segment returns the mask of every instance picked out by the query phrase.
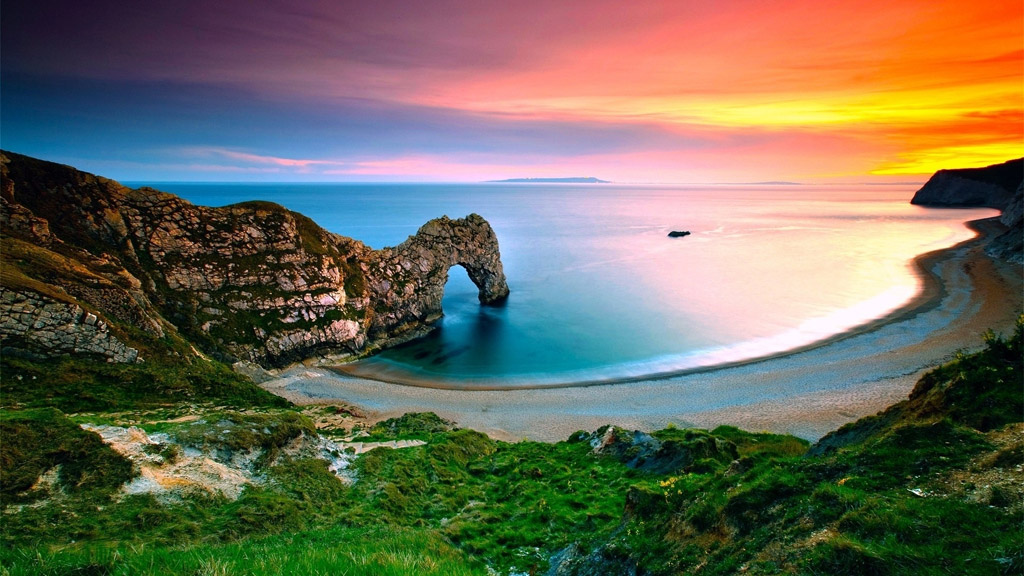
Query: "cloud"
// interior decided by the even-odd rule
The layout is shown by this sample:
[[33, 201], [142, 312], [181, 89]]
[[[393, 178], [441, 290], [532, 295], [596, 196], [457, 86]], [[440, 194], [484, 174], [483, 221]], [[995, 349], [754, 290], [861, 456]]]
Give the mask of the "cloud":
[[284, 158], [244, 152], [222, 148], [213, 147], [184, 148], [180, 152], [187, 155], [216, 156], [251, 164], [267, 164], [280, 167], [299, 168], [308, 168], [313, 166], [338, 164], [337, 162], [326, 160]]
[[[5, 4], [2, 28], [4, 144], [45, 155], [84, 153], [170, 166], [176, 159], [152, 157], [159, 150], [190, 153], [205, 164], [272, 170], [267, 174], [306, 177], [426, 174], [433, 178], [447, 165], [455, 178], [481, 169], [540, 170], [539, 166], [583, 166], [599, 158], [627, 174], [649, 173], [651, 179], [709, 177], [711, 164], [729, 181], [729, 166], [794, 172], [766, 174], [759, 179], [794, 179], [812, 173], [866, 173], [927, 166], [913, 159], [934, 156], [943, 147], [973, 156], [1012, 149], [1022, 138], [1004, 124], [1021, 116], [1020, 86], [1024, 79], [1023, 33], [1019, 1], [879, 0], [855, 4], [815, 0], [625, 3], [616, 0], [499, 2], [486, 0], [291, 2], [284, 0], [138, 4], [115, 1], [38, 0]], [[844, 159], [823, 157], [832, 148], [842, 149]], [[628, 158], [639, 166], [634, 170], [613, 159]]]

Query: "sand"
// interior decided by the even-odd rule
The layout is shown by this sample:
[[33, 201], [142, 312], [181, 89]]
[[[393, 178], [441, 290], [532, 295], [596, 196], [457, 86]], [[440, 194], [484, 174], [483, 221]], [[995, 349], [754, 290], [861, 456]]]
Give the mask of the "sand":
[[325, 368], [292, 368], [262, 386], [300, 405], [344, 403], [358, 407], [373, 421], [413, 412], [429, 411], [502, 440], [560, 441], [578, 430], [593, 430], [607, 423], [642, 430], [659, 429], [671, 423], [681, 427], [711, 428], [728, 423], [748, 430], [787, 433], [814, 440], [848, 422], [875, 413], [905, 398], [922, 373], [954, 357], [958, 351], [978, 349], [983, 345], [982, 334], [989, 329], [1009, 335], [1022, 309], [1022, 267], [992, 260], [983, 251], [986, 240], [1001, 229], [993, 218], [970, 223], [980, 236], [951, 248], [923, 255], [914, 261], [923, 281], [922, 293], [906, 306], [881, 319], [808, 347], [762, 359], [692, 372], [608, 384], [529, 389], [462, 390], [394, 384], [350, 376]]

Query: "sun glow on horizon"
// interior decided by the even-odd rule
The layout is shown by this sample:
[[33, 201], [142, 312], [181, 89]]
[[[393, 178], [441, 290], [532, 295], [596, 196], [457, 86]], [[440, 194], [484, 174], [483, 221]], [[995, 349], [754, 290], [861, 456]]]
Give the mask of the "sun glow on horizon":
[[356, 11], [328, 4], [293, 9], [226, 1], [216, 10], [125, 12], [122, 22], [108, 22], [70, 1], [52, 0], [84, 25], [58, 33], [41, 24], [51, 14], [33, 5], [5, 6], [3, 116], [6, 148], [77, 164], [127, 180], [242, 174], [248, 178], [318, 180], [371, 178], [473, 180], [586, 173], [617, 181], [678, 182], [868, 179], [929, 175], [938, 169], [986, 165], [1024, 156], [1024, 10], [1019, 1], [889, 0], [840, 5], [815, 0], [692, 2], [625, 4], [611, 0], [557, 3], [525, 0], [523, 5], [452, 0], [452, 11], [421, 5], [403, 7], [402, 19], [391, 6], [366, 6]]

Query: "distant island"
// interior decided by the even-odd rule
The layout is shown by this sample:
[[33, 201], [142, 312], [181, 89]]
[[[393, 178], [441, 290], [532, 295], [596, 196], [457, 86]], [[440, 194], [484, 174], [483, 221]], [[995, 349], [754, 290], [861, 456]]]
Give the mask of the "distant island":
[[586, 184], [595, 183], [610, 183], [609, 181], [603, 180], [593, 177], [566, 177], [564, 178], [515, 178], [500, 180], [492, 180], [486, 182], [495, 183], [573, 183], [578, 184], [582, 183]]

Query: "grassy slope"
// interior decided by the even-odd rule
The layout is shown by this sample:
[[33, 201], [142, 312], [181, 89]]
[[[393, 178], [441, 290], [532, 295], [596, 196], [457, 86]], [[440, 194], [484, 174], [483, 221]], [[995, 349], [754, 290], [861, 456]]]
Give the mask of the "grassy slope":
[[65, 357], [44, 362], [4, 354], [0, 359], [3, 386], [0, 390], [0, 409], [52, 407], [68, 412], [129, 410], [192, 403], [208, 403], [241, 407], [285, 407], [291, 404], [255, 386], [249, 379], [234, 372], [224, 365], [181, 356], [132, 365], [101, 362]]
[[[310, 425], [294, 411], [214, 365], [121, 367], [67, 360], [47, 368], [25, 360], [5, 359], [0, 458], [3, 510], [0, 525], [0, 574], [226, 574], [230, 573], [485, 574], [488, 568], [545, 574], [551, 555], [561, 552], [563, 574], [601, 574], [636, 568], [642, 573], [963, 574], [1020, 573], [1022, 568], [1020, 471], [1022, 426], [1021, 327], [1010, 340], [990, 338], [985, 352], [964, 356], [924, 377], [909, 401], [835, 432], [808, 452], [806, 443], [788, 436], [753, 434], [725, 426], [710, 432], [668, 429], [653, 434], [672, 470], [659, 465], [630, 468], [638, 460], [635, 446], [594, 455], [586, 433], [557, 444], [497, 442], [471, 430], [459, 430], [431, 415], [411, 415], [375, 426], [369, 439], [417, 438], [427, 445], [399, 450], [376, 449], [357, 459], [358, 482], [345, 487], [318, 460], [286, 460], [266, 470], [268, 484], [246, 489], [239, 501], [197, 496], [169, 506], [146, 496], [115, 497], [115, 487], [129, 475], [123, 460], [74, 422], [140, 423], [144, 429], [175, 432], [173, 425], [154, 422], [185, 408], [219, 414], [211, 404], [262, 405], [252, 422], [280, 421], [296, 434]], [[34, 476], [61, 463], [57, 488], [47, 493], [24, 493]], [[230, 437], [237, 446], [285, 443], [287, 438]]]
[[637, 510], [602, 550], [627, 556], [652, 574], [696, 572], [704, 574], [763, 573], [850, 574], [1012, 574], [1024, 571], [1024, 545], [1020, 530], [1024, 516], [1021, 487], [1024, 386], [1022, 375], [1021, 323], [1009, 342], [989, 336], [987, 350], [965, 356], [924, 376], [909, 399], [878, 415], [850, 424], [825, 438], [804, 457], [756, 455], [751, 462], [727, 474], [687, 475], [632, 498], [650, 504]]

